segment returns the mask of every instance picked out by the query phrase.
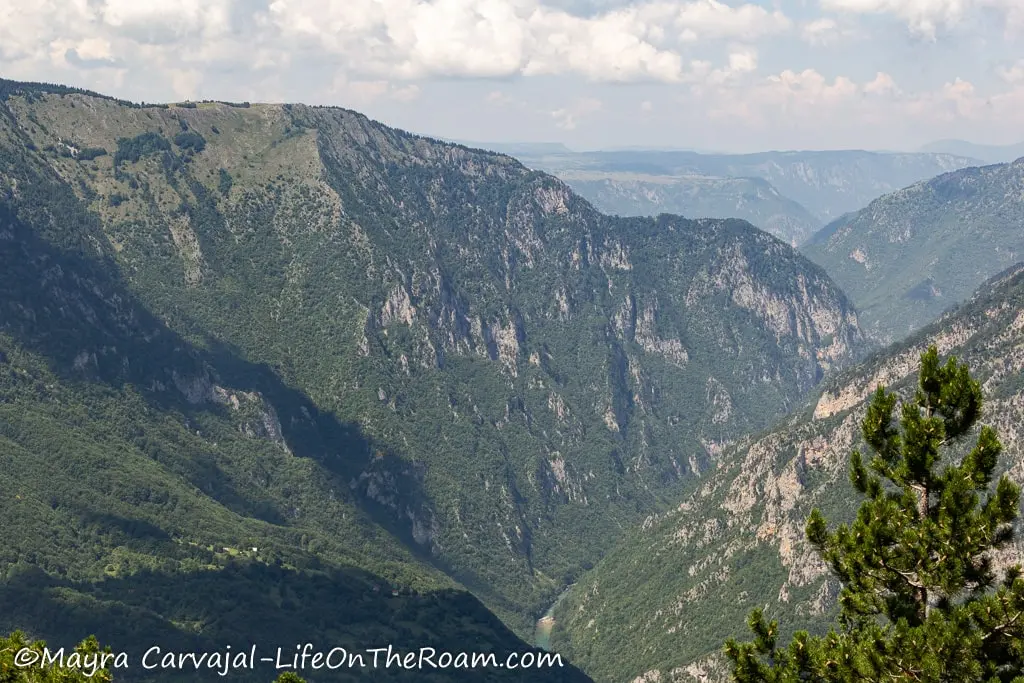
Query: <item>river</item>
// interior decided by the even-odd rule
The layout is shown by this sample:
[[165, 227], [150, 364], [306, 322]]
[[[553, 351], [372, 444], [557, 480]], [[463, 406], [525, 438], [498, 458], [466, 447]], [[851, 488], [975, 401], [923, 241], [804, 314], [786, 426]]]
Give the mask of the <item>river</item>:
[[560, 603], [568, 594], [575, 584], [571, 584], [563, 590], [541, 618], [536, 623], [534, 642], [534, 646], [542, 649], [546, 651], [550, 651], [550, 644], [551, 634], [555, 624], [555, 620], [553, 615], [555, 610]]

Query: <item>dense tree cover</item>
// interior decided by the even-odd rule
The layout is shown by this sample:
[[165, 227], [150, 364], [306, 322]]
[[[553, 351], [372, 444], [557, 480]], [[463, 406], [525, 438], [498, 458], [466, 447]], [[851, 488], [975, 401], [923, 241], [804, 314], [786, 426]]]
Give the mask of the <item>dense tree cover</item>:
[[20, 95], [35, 99], [39, 98], [46, 94], [56, 94], [62, 96], [73, 94], [84, 95], [114, 101], [123, 106], [134, 107], [140, 106], [129, 102], [83, 89], [58, 84], [21, 82], [4, 79], [0, 79], [0, 102], [13, 95]]
[[788, 646], [780, 647], [778, 622], [766, 622], [762, 610], [755, 610], [748, 621], [756, 639], [746, 644], [731, 640], [725, 645], [735, 680], [743, 682], [847, 681], [1024, 682], [1024, 579], [1019, 566], [1009, 567], [998, 580], [991, 553], [1013, 540], [1012, 523], [1018, 515], [1020, 488], [1004, 474], [992, 485], [1002, 447], [993, 428], [984, 425], [977, 434], [974, 446], [959, 462], [943, 462], [953, 445], [970, 434], [982, 411], [981, 386], [953, 356], [942, 365], [934, 345], [921, 358], [918, 388], [912, 399], [899, 404], [897, 396], [878, 387], [862, 424], [864, 438], [874, 455], [867, 462], [858, 450], [851, 455], [851, 482], [864, 499], [855, 522], [830, 532], [820, 511], [812, 511], [806, 533], [842, 584], [839, 623], [824, 637], [798, 632]]
[[100, 147], [86, 147], [81, 149], [80, 149], [76, 157], [79, 161], [91, 161], [102, 156], [107, 156], [107, 150]]
[[225, 197], [229, 197], [231, 189], [233, 185], [233, 179], [230, 173], [225, 168], [220, 168], [218, 171], [218, 191]]
[[[321, 410], [267, 366], [249, 361], [228, 346], [208, 337], [197, 344], [172, 330], [127, 287], [97, 218], [53, 172], [24, 153], [23, 140], [0, 115], [0, 279], [5, 296], [0, 301], [0, 537], [0, 630], [20, 629], [50, 642], [71, 644], [90, 632], [112, 646], [132, 651], [156, 642], [213, 650], [226, 642], [294, 646], [293, 640], [324, 639], [351, 648], [390, 642], [399, 647], [477, 648], [483, 651], [519, 651], [528, 648], [475, 598], [407, 550], [386, 515], [352, 491], [351, 482], [374, 448], [357, 427]], [[587, 680], [569, 666], [550, 673], [553, 680]], [[222, 385], [236, 399], [213, 400]], [[489, 671], [488, 678], [510, 680], [506, 672]]]
[[[8, 547], [65, 582], [52, 587], [64, 601], [33, 611], [22, 601], [12, 614], [58, 629], [51, 614], [94, 600], [157, 617], [152, 628], [212, 628], [199, 600], [183, 606], [172, 595], [181, 583], [152, 579], [144, 591], [131, 577], [186, 576], [211, 604], [236, 581], [274, 605], [359, 604], [354, 617], [329, 624], [352, 639], [379, 626], [356, 618], [373, 609], [392, 614], [368, 592], [384, 582], [431, 594], [460, 581], [524, 635], [567, 582], [579, 577], [623, 531], [669, 501], [721, 440], [766, 422], [817, 381], [824, 367], [815, 351], [833, 340], [776, 330], [774, 312], [794, 301], [794, 328], [812, 329], [817, 318], [851, 313], [825, 275], [789, 247], [741, 222], [605, 218], [551, 177], [529, 171], [510, 159], [445, 145], [373, 124], [351, 112], [300, 107], [125, 112], [103, 102], [105, 122], [121, 137], [119, 163], [78, 164], [28, 154], [22, 137], [6, 151], [24, 192], [10, 208], [19, 251], [10, 259], [9, 385], [19, 398], [10, 413], [9, 461], [38, 464], [10, 478], [27, 489]], [[15, 100], [9, 107], [26, 118], [36, 111], [69, 126], [84, 112], [47, 95], [42, 101]], [[279, 584], [319, 585], [320, 572], [340, 572], [352, 585], [291, 600]], [[186, 129], [206, 136], [205, 152], [193, 155], [167, 142]], [[857, 330], [844, 319], [839, 329], [839, 364], [852, 356]], [[237, 556], [269, 569], [240, 579], [230, 566]], [[254, 608], [220, 624], [226, 631], [262, 621]], [[440, 639], [465, 637], [436, 615]], [[51, 142], [47, 130], [23, 125], [20, 134]], [[92, 189], [93, 196], [59, 180], [62, 174]], [[820, 307], [807, 315], [798, 306], [806, 295]], [[509, 634], [483, 626], [501, 644]], [[354, 569], [367, 572], [366, 583], [350, 579]], [[32, 174], [50, 165], [60, 174]]]
[[144, 156], [171, 150], [170, 142], [160, 134], [155, 132], [147, 132], [131, 138], [118, 138], [117, 143], [117, 149], [114, 156], [115, 166], [126, 162], [131, 163], [137, 162]]
[[184, 131], [174, 136], [174, 144], [183, 150], [189, 150], [195, 153], [202, 152], [206, 145], [206, 141], [201, 134], [192, 131]]
[[[354, 493], [399, 540], [475, 591], [525, 636], [562, 587], [595, 561], [616, 535], [668, 501], [693, 470], [708, 466], [708, 445], [764, 424], [819, 379], [824, 366], [810, 350], [833, 340], [778, 333], [766, 320], [769, 299], [798, 305], [807, 291], [822, 308], [796, 326], [805, 331], [815, 316], [850, 312], [823, 273], [787, 246], [741, 222], [605, 218], [550, 176], [529, 171], [510, 159], [445, 145], [379, 126], [351, 112], [295, 106], [254, 112], [199, 107], [195, 111], [147, 112], [144, 134], [131, 127], [113, 179], [105, 164], [75, 166], [82, 181], [107, 200], [90, 205], [104, 217], [95, 238], [117, 244], [115, 263], [138, 301], [191, 343], [216, 348], [217, 384], [259, 389], [277, 412], [288, 448], [314, 454], [338, 476], [337, 490]], [[721, 277], [737, 270], [757, 286], [761, 300], [737, 305]], [[203, 154], [165, 148], [187, 122], [188, 130], [208, 136]], [[839, 363], [853, 355], [857, 329], [841, 326]], [[334, 417], [349, 430], [311, 424], [302, 411]], [[260, 418], [254, 413], [242, 428], [258, 433]], [[305, 506], [302, 513], [327, 521], [329, 515]], [[114, 362], [117, 355], [97, 353], [98, 362]], [[77, 109], [51, 113], [73, 120]], [[251, 492], [248, 481], [231, 488]], [[173, 388], [165, 374], [154, 379]]]

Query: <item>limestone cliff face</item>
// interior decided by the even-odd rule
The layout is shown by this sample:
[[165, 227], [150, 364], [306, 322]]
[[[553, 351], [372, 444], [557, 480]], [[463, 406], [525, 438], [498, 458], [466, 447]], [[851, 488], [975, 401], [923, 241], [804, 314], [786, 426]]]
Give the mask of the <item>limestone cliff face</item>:
[[[531, 171], [511, 158], [403, 133], [346, 110], [287, 105], [138, 107], [87, 94], [7, 87], [1, 133], [13, 153], [59, 177], [102, 226], [101, 247], [146, 306], [189, 340], [231, 349], [308, 394], [318, 409], [356, 427], [373, 447], [356, 453], [328, 436], [318, 441], [319, 457], [352, 471], [348, 487], [391, 517], [396, 532], [477, 592], [517, 627], [612, 542], [615, 536], [699, 471], [710, 469], [726, 444], [748, 430], [762, 427], [796, 403], [826, 372], [851, 362], [863, 346], [854, 309], [823, 272], [785, 244], [739, 220], [618, 219], [602, 215], [556, 178]], [[172, 382], [187, 399], [214, 401], [235, 413], [241, 433], [289, 448], [289, 429], [305, 420], [273, 395], [235, 388], [197, 371]], [[0, 192], [22, 192], [0, 172]]]
[[[879, 384], [903, 393], [913, 390], [921, 353], [933, 342], [943, 355], [954, 354], [968, 362], [975, 376], [982, 381], [986, 400], [982, 422], [996, 427], [1004, 447], [1004, 461], [1012, 478], [1024, 483], [1024, 313], [1024, 266], [1017, 266], [982, 287], [972, 301], [905, 342], [875, 354], [871, 359], [826, 381], [811, 404], [765, 432], [727, 447], [693, 493], [666, 514], [649, 516], [641, 526], [578, 583], [556, 617], [555, 641], [600, 680], [675, 681], [728, 681], [718, 653], [726, 637], [745, 637], [745, 615], [755, 607], [763, 607], [789, 631], [820, 625], [831, 613], [839, 590], [803, 533], [811, 508], [820, 507], [831, 521], [849, 521], [859, 501], [847, 481], [850, 450], [863, 447], [860, 424], [869, 396]], [[1018, 560], [1024, 546], [1019, 545], [996, 557], [998, 567]], [[625, 654], [633, 646], [641, 651], [631, 659]]]

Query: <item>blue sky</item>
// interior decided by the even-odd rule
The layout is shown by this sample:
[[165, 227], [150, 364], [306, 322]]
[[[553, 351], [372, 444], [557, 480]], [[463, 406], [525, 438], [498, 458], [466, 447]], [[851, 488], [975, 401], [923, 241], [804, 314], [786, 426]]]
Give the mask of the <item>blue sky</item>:
[[936, 139], [959, 138], [986, 144], [1009, 144], [1024, 139], [1024, 0], [37, 0], [0, 0], [0, 75], [8, 78], [64, 82], [135, 100], [218, 99], [302, 102], [346, 106], [405, 129], [443, 137], [501, 142], [556, 141], [578, 149], [629, 146], [687, 147], [731, 151], [846, 148], [911, 149]]

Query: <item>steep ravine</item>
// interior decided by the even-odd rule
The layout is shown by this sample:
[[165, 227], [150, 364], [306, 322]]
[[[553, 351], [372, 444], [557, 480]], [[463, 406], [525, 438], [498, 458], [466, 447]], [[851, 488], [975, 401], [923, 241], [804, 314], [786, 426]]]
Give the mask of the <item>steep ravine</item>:
[[[975, 377], [981, 381], [986, 401], [982, 422], [996, 427], [1003, 446], [1003, 466], [1017, 483], [1024, 480], [1024, 267], [1018, 264], [982, 286], [970, 301], [908, 339], [874, 354], [863, 363], [830, 377], [806, 405], [768, 430], [745, 437], [722, 451], [713, 469], [669, 512], [651, 515], [582, 577], [554, 612], [553, 646], [580, 664], [598, 683], [723, 683], [729, 679], [720, 651], [726, 637], [748, 637], [744, 620], [752, 608], [767, 606], [768, 615], [779, 620], [784, 636], [799, 628], [822, 629], [832, 616], [838, 590], [827, 569], [805, 539], [804, 528], [811, 509], [818, 506], [833, 523], [851, 519], [860, 500], [849, 485], [849, 453], [861, 444], [860, 424], [868, 397], [880, 383], [904, 394], [914, 388], [921, 352], [934, 343], [943, 356], [954, 354], [968, 363]], [[1016, 545], [996, 557], [998, 567], [1024, 558], [1023, 536]]]
[[551, 652], [551, 638], [553, 630], [557, 625], [554, 616], [555, 611], [561, 603], [570, 593], [575, 584], [571, 584], [562, 591], [540, 619], [537, 620], [533, 644], [537, 647]]

